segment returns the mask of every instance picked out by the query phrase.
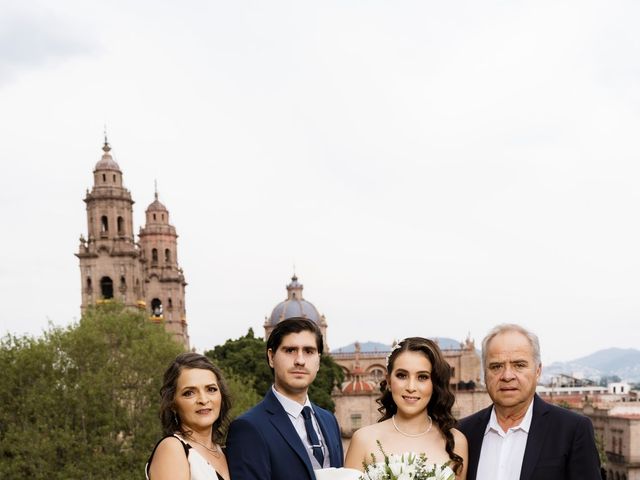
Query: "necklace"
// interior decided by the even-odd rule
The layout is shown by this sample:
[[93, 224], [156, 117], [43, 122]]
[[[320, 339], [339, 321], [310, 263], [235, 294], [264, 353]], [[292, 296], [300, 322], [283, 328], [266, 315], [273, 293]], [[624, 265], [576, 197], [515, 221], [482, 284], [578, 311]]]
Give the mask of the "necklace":
[[218, 445], [214, 444], [214, 448], [210, 448], [205, 445], [202, 443], [194, 439], [193, 437], [189, 436], [188, 439], [193, 442], [198, 444], [203, 447], [214, 455], [216, 458], [220, 456], [220, 453]]
[[394, 427], [397, 432], [407, 437], [419, 437], [428, 433], [429, 433], [432, 427], [432, 423], [433, 423], [431, 418], [428, 414], [427, 417], [429, 420], [429, 424], [428, 428], [424, 431], [420, 433], [414, 434], [407, 433], [402, 431], [397, 425], [395, 421], [395, 415], [394, 415], [390, 418], [392, 418], [392, 422]]

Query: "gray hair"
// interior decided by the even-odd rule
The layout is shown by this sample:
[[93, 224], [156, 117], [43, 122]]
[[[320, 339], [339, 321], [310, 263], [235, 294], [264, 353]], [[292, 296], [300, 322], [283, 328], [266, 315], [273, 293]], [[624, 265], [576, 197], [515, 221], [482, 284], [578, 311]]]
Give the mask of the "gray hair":
[[515, 324], [500, 324], [492, 329], [484, 338], [482, 342], [482, 362], [483, 372], [486, 368], [486, 362], [488, 351], [488, 346], [491, 340], [500, 334], [513, 331], [520, 333], [526, 337], [532, 348], [535, 365], [540, 367], [541, 363], [540, 346], [538, 336], [519, 325]]

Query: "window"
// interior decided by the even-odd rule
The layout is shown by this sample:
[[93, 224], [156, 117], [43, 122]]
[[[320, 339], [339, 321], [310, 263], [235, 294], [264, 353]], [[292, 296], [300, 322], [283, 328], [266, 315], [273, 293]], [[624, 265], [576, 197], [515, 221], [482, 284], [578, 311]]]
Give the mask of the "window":
[[107, 183], [106, 182], [106, 174], [102, 174], [102, 176], [103, 182]]
[[87, 277], [86, 288], [87, 292], [92, 292], [92, 282], [91, 277]]
[[113, 298], [113, 282], [110, 277], [104, 276], [106, 277], [102, 277], [100, 281], [101, 293], [103, 299], [109, 299]]
[[361, 428], [362, 424], [362, 415], [359, 413], [354, 413], [356, 414], [351, 414], [351, 428], [354, 430]]
[[170, 298], [168, 298], [168, 308], [170, 311], [173, 307], [172, 303], [172, 299]]
[[124, 235], [124, 221], [123, 217], [119, 216], [117, 218], [117, 231], [120, 236]]
[[165, 249], [165, 263], [170, 263], [171, 261], [171, 253], [169, 249]]
[[101, 233], [108, 233], [109, 228], [108, 225], [108, 217], [103, 215], [101, 218]]
[[153, 317], [160, 318], [163, 316], [163, 308], [160, 299], [156, 298], [153, 298], [151, 304], [151, 312]]
[[152, 263], [157, 263], [158, 261], [158, 250], [155, 248], [153, 248], [151, 254], [152, 252]]

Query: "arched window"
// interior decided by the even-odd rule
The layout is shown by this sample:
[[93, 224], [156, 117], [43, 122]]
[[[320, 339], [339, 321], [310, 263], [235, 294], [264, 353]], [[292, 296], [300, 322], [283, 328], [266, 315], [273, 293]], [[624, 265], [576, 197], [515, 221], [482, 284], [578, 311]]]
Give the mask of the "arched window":
[[102, 298], [107, 299], [109, 299], [113, 298], [113, 282], [111, 278], [106, 276], [101, 278], [100, 282], [101, 292]]
[[154, 212], [153, 217], [154, 222], [156, 219], [156, 215]]
[[374, 368], [369, 372], [371, 380], [375, 382], [377, 384], [385, 377], [385, 373], [383, 369], [378, 367], [379, 368]]
[[116, 180], [116, 176], [117, 175], [113, 174], [113, 181], [115, 184]]
[[103, 182], [107, 183], [106, 182], [106, 174], [102, 174], [102, 176]]
[[169, 249], [165, 249], [165, 263], [170, 263], [171, 261], [171, 253]]
[[158, 250], [155, 248], [153, 248], [152, 251], [152, 263], [157, 263], [158, 261]]
[[120, 290], [124, 292], [126, 289], [126, 281], [125, 276], [121, 276], [120, 279]]
[[120, 236], [124, 235], [124, 221], [123, 217], [119, 216], [117, 218], [117, 231]]
[[170, 311], [173, 307], [172, 303], [172, 299], [170, 298], [168, 298], [168, 308]]
[[153, 317], [160, 318], [163, 316], [163, 308], [160, 299], [157, 298], [153, 298], [151, 302], [151, 312]]
[[109, 228], [108, 225], [108, 217], [103, 215], [101, 218], [101, 232], [104, 233], [108, 233]]
[[92, 282], [91, 277], [87, 277], [87, 281], [86, 286], [87, 292], [92, 292]]

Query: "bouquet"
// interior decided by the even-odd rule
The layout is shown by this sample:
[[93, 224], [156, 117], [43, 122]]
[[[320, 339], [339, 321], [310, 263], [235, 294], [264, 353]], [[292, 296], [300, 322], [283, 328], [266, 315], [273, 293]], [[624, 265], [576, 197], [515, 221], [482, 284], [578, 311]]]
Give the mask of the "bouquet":
[[425, 454], [408, 453], [387, 455], [384, 451], [380, 442], [376, 442], [384, 458], [384, 462], [376, 462], [375, 454], [371, 453], [372, 463], [363, 463], [364, 473], [359, 480], [426, 480], [430, 479], [441, 480], [455, 480], [455, 474], [448, 464], [441, 465], [429, 464]]

